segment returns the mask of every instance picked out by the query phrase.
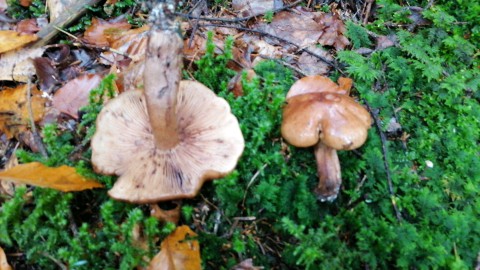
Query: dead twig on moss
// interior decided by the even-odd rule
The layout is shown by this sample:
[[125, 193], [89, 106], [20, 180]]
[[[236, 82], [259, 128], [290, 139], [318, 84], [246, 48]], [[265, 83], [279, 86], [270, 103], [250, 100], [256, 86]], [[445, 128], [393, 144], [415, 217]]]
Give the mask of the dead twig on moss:
[[220, 18], [207, 17], [197, 16], [193, 16], [193, 15], [176, 12], [175, 15], [188, 19], [195, 20], [210, 21], [228, 23], [237, 23], [244, 22], [256, 17], [264, 15], [265, 13], [270, 11], [274, 13], [288, 9], [293, 7], [297, 5], [302, 2], [304, 1], [302, 0], [298, 0], [296, 1], [283, 7], [267, 11], [254, 15], [234, 19]]
[[298, 52], [305, 52], [313, 56], [323, 62], [331, 66], [341, 73], [343, 75], [345, 75], [343, 71], [338, 65], [337, 63], [328, 60], [324, 57], [314, 52], [295, 43], [281, 37], [262, 31], [248, 28], [244, 27], [230, 25], [212, 24], [201, 24], [200, 27], [210, 27], [229, 28], [236, 29], [242, 31], [249, 32], [263, 36], [267, 36], [271, 38], [273, 38], [281, 42], [283, 42], [291, 45], [298, 48]]
[[380, 121], [378, 117], [378, 114], [374, 111], [365, 99], [364, 102], [371, 115], [373, 119], [381, 140], [382, 147], [381, 148], [382, 152], [385, 171], [387, 179], [389, 194], [390, 192], [390, 198], [398, 221], [401, 222], [403, 218], [401, 213], [396, 202], [396, 197], [388, 161], [387, 139], [385, 134], [382, 130]]
[[42, 156], [48, 158], [48, 155], [46, 149], [44, 145], [41, 137], [38, 132], [36, 128], [32, 106], [31, 97], [31, 82], [32, 81], [28, 80], [27, 87], [27, 109], [29, 114], [31, 129], [33, 136], [34, 142]]

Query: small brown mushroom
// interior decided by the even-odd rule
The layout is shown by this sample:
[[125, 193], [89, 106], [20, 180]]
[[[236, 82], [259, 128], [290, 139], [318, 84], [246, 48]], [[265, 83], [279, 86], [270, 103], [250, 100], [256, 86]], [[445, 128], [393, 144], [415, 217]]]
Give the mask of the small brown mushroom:
[[341, 78], [339, 86], [326, 77], [318, 76], [309, 76], [297, 81], [291, 88], [287, 94], [287, 104], [284, 109], [281, 131], [285, 140], [296, 147], [307, 147], [314, 146], [319, 183], [315, 191], [320, 201], [331, 201], [336, 198], [341, 184], [341, 173], [337, 150], [352, 150], [361, 146], [367, 138], [367, 132], [372, 122], [370, 113], [348, 96], [351, 85], [351, 80]]
[[[244, 147], [244, 140], [237, 120], [230, 110], [229, 104], [223, 99], [218, 97], [209, 89], [200, 83], [192, 81], [180, 81], [181, 75], [182, 48], [183, 42], [175, 25], [170, 25], [174, 20], [164, 19], [172, 14], [173, 7], [160, 2], [151, 15], [151, 20], [155, 22], [149, 35], [146, 54], [144, 80], [144, 92], [137, 90], [130, 90], [109, 101], [97, 117], [97, 131], [92, 139], [92, 161], [95, 171], [106, 174], [115, 174], [120, 176], [108, 194], [115, 199], [136, 203], [152, 203], [166, 200], [187, 198], [195, 196], [202, 185], [208, 179], [223, 177], [234, 169]], [[164, 11], [165, 7], [172, 10]]]

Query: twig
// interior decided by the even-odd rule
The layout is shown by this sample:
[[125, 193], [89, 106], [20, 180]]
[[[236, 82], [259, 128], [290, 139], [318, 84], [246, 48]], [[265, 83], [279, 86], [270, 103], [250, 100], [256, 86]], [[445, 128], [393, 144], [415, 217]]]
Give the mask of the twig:
[[268, 165], [269, 164], [264, 164], [253, 176], [250, 180], [245, 190], [242, 202], [242, 207], [244, 208], [246, 198], [248, 190], [255, 180], [260, 174]]
[[286, 39], [277, 36], [266, 32], [248, 28], [236, 26], [229, 25], [211, 24], [203, 24], [198, 26], [203, 27], [212, 27], [229, 28], [236, 29], [241, 31], [245, 31], [253, 33], [260, 35], [267, 36], [289, 44], [298, 48], [298, 51], [301, 52], [303, 51], [317, 58], [323, 62], [333, 67], [343, 75], [344, 75], [344, 73], [336, 63], [332, 62], [310, 50], [299, 45]]
[[32, 81], [28, 80], [27, 87], [27, 107], [29, 115], [31, 128], [34, 140], [35, 143], [40, 153], [41, 153], [43, 157], [48, 158], [48, 156], [47, 152], [40, 135], [39, 134], [36, 128], [35, 122], [34, 121], [34, 117], [31, 100], [31, 82]]
[[174, 14], [180, 17], [196, 20], [211, 21], [229, 23], [237, 23], [247, 21], [251, 19], [262, 15], [270, 11], [274, 13], [288, 9], [304, 1], [302, 0], [298, 0], [296, 1], [283, 7], [272, 10], [267, 11], [253, 15], [250, 16], [233, 19], [221, 18], [205, 17], [199, 16], [193, 16], [193, 15], [176, 12]]
[[382, 148], [381, 148], [383, 156], [384, 166], [385, 169], [390, 197], [396, 216], [396, 217], [399, 222], [403, 220], [401, 213], [398, 208], [396, 201], [396, 198], [392, 179], [388, 161], [387, 141], [386, 136], [382, 131], [380, 122], [378, 118], [378, 114], [374, 111], [366, 100], [363, 100], [373, 118], [381, 140]]
[[363, 20], [363, 24], [366, 25], [370, 16], [371, 9], [372, 5], [374, 2], [374, 0], [367, 0], [366, 2], [366, 6], [365, 15]]
[[53, 261], [61, 270], [68, 270], [68, 267], [59, 260], [55, 258], [49, 254], [45, 252], [43, 252], [39, 253]]

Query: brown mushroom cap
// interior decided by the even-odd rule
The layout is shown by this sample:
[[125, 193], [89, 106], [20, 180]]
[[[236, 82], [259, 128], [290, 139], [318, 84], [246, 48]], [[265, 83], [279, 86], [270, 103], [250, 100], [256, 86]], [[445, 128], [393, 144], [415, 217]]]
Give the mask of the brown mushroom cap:
[[159, 150], [155, 145], [146, 107], [145, 98], [141, 91], [126, 91], [108, 103], [100, 113], [97, 120], [97, 130], [92, 140], [92, 162], [96, 171], [101, 173], [121, 175], [109, 192], [110, 197], [120, 200], [138, 203], [147, 203], [195, 196], [205, 180], [224, 176], [233, 170], [244, 148], [244, 140], [237, 119], [231, 114], [229, 104], [223, 99], [218, 97], [209, 89], [200, 83], [191, 81], [182, 81], [178, 90], [177, 103], [177, 112], [180, 143], [169, 150]]
[[352, 84], [352, 79], [342, 77], [338, 79], [340, 86], [327, 77], [318, 75], [313, 75], [304, 77], [294, 83], [289, 90], [286, 96], [287, 100], [293, 96], [311, 93], [334, 92], [332, 93], [344, 94], [348, 95]]
[[298, 147], [307, 147], [312, 146], [321, 140], [326, 145], [338, 150], [351, 150], [357, 148], [363, 144], [367, 137], [367, 131], [371, 124], [371, 118], [369, 113], [362, 106], [358, 104], [351, 98], [342, 94], [325, 92], [323, 93], [312, 93], [297, 95], [292, 97], [287, 100], [287, 104], [284, 109], [281, 131], [284, 138], [291, 144]]

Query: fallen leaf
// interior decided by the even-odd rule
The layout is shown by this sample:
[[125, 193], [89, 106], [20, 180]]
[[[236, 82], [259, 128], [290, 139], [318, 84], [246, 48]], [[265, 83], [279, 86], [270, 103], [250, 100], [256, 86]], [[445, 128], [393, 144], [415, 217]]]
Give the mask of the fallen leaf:
[[23, 34], [15, 31], [9, 30], [0, 30], [0, 53], [2, 53], [15, 49], [19, 48], [29, 43], [38, 39], [38, 37], [34, 34]]
[[87, 179], [77, 174], [75, 168], [64, 165], [56, 168], [48, 167], [38, 162], [31, 162], [33, 163], [22, 164], [7, 170], [0, 172], [0, 179], [22, 183], [35, 186], [54, 189], [65, 192], [76, 191], [80, 191], [95, 188], [103, 187], [103, 185], [95, 181]]
[[395, 35], [391, 35], [385, 36], [381, 35], [376, 38], [376, 50], [381, 50], [385, 49], [389, 47], [395, 46], [397, 42], [397, 38]]
[[37, 21], [37, 19], [32, 19], [27, 19], [19, 21], [16, 25], [15, 30], [18, 32], [25, 34], [33, 34], [37, 32], [41, 29], [38, 24]]
[[241, 15], [241, 17], [247, 17], [265, 13], [266, 11], [273, 10], [274, 8], [274, 0], [233, 0], [232, 5], [233, 9]]
[[[17, 135], [21, 132], [25, 131], [30, 123], [30, 115], [28, 110], [27, 97], [27, 85], [20, 85], [15, 88], [8, 88], [0, 91], [0, 131], [4, 132], [9, 139]], [[41, 92], [37, 90], [35, 86], [32, 84], [31, 95], [32, 93], [31, 102], [31, 106], [33, 114], [33, 119], [36, 123], [43, 117], [45, 106], [45, 99], [41, 97]]]
[[0, 246], [0, 270], [12, 270], [12, 268], [8, 263], [6, 255], [3, 249]]
[[13, 51], [8, 52], [0, 55], [0, 81], [3, 80], [8, 81], [27, 82], [35, 73], [35, 69], [33, 65], [32, 59], [40, 56], [44, 53], [45, 49], [43, 48], [37, 48], [33, 49], [29, 48], [27, 49], [21, 49]]
[[54, 66], [52, 61], [46, 57], [40, 57], [33, 59], [33, 64], [35, 68], [37, 77], [40, 82], [40, 88], [41, 90], [50, 94], [54, 86], [59, 83], [59, 76], [57, 70]]
[[347, 38], [345, 37], [346, 29], [345, 25], [337, 13], [324, 13], [314, 19], [322, 26], [323, 32], [319, 40], [322, 45], [334, 46], [336, 50], [343, 50], [346, 46], [350, 44]]
[[88, 105], [89, 99], [89, 95], [91, 90], [98, 86], [103, 77], [93, 74], [87, 74], [76, 78], [72, 80], [56, 91], [53, 97], [52, 105], [61, 112], [69, 115], [75, 119], [78, 119], [78, 112], [81, 107]]
[[[10, 181], [4, 181], [0, 180], [0, 194], [5, 194], [9, 196], [14, 196], [16, 187], [20, 186], [24, 186], [24, 184], [20, 184]], [[18, 160], [14, 152], [8, 160], [5, 165], [5, 170], [12, 168], [18, 165]]]
[[243, 73], [246, 72], [246, 78], [247, 82], [250, 82], [256, 75], [255, 71], [252, 69], [248, 69], [237, 72], [237, 74], [229, 81], [228, 85], [228, 89], [233, 93], [235, 97], [243, 96], [243, 86], [242, 81]]
[[61, 16], [61, 14], [65, 12], [68, 8], [69, 7], [74, 4], [78, 0], [47, 0], [46, 4], [48, 8], [50, 17], [50, 21], [54, 21]]
[[[283, 11], [276, 14], [270, 24], [261, 23], [258, 27], [258, 30], [264, 31], [270, 34], [284, 39], [294, 43], [302, 47], [306, 47], [310, 45], [316, 44], [323, 32], [323, 27], [318, 23], [312, 19], [296, 13], [285, 11]], [[269, 39], [266, 40], [272, 44], [277, 44], [277, 40], [268, 41]], [[286, 45], [287, 47], [291, 47], [290, 45]]]
[[152, 260], [149, 265], [148, 269], [151, 270], [201, 270], [200, 249], [198, 241], [190, 238], [197, 236], [189, 227], [184, 225], [176, 228], [169, 236], [167, 236], [161, 244], [161, 250]]
[[106, 21], [102, 19], [96, 18], [94, 17], [92, 20], [92, 24], [87, 28], [84, 34], [84, 40], [90, 44], [102, 47], [110, 46], [108, 39], [119, 35], [123, 32], [130, 29], [131, 25], [126, 21], [112, 22]]
[[[316, 57], [310, 54], [303, 52], [298, 60], [298, 67], [307, 75], [325, 75], [330, 69], [330, 65], [322, 61]], [[333, 57], [325, 50], [321, 48], [314, 46], [310, 46], [308, 49], [316, 54], [321, 56], [327, 60], [333, 61]]]
[[20, 0], [19, 3], [20, 5], [24, 7], [28, 7], [32, 4], [32, 0]]

